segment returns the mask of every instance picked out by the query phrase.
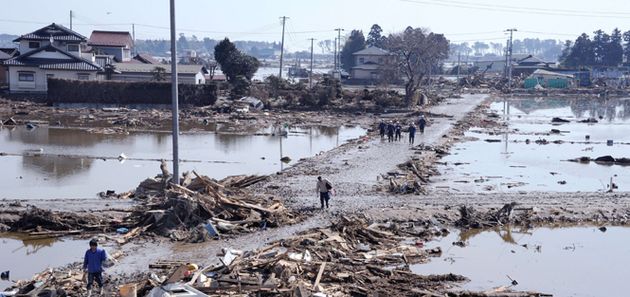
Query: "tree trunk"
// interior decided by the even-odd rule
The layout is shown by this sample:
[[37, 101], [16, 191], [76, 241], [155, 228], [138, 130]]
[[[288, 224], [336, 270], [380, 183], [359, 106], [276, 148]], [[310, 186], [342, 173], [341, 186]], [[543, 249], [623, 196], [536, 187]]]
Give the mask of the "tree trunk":
[[404, 101], [405, 99], [405, 105], [408, 107], [412, 106], [411, 105], [416, 88], [415, 87], [415, 83], [413, 79], [409, 79], [409, 80], [405, 85], [405, 96]]

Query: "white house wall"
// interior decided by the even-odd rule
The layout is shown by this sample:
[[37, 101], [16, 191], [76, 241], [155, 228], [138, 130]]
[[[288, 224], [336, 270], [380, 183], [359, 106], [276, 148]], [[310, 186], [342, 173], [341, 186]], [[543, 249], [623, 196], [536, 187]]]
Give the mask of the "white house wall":
[[[43, 93], [47, 92], [47, 81], [48, 75], [52, 75], [52, 78], [77, 80], [80, 73], [81, 74], [87, 74], [90, 80], [96, 80], [96, 72], [81, 71], [47, 70], [40, 69], [36, 67], [25, 67], [13, 66], [9, 68], [10, 91], [15, 93], [24, 92], [39, 92]], [[26, 72], [34, 72], [34, 82], [20, 82], [18, 73], [23, 71]]]
[[119, 60], [124, 61], [129, 59], [129, 57], [125, 57], [124, 51], [122, 47], [113, 47], [97, 46], [93, 46], [94, 51], [97, 52], [108, 55], [112, 55]]
[[353, 69], [352, 72], [352, 77], [353, 79], [362, 80], [369, 80], [378, 79], [380, 75], [378, 70], [371, 70]]

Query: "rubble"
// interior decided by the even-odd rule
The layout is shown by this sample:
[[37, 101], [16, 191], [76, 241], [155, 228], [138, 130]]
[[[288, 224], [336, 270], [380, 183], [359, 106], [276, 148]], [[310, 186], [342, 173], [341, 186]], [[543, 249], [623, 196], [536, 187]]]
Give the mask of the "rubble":
[[[411, 272], [410, 265], [425, 263], [432, 257], [441, 255], [441, 249], [423, 249], [423, 243], [437, 236], [445, 236], [449, 231], [436, 229], [432, 224], [409, 222], [372, 222], [363, 216], [341, 217], [327, 227], [315, 228], [275, 242], [255, 251], [240, 251], [227, 248], [218, 256], [218, 263], [204, 267], [181, 261], [164, 261], [149, 266], [155, 271], [135, 275], [110, 278], [105, 285], [106, 296], [174, 296], [186, 292], [187, 296], [386, 296], [394, 294], [402, 296], [550, 296], [533, 292], [515, 292], [504, 290], [491, 293], [460, 291], [453, 290], [453, 285], [467, 281], [465, 277], [453, 274], [435, 275], [421, 275]], [[57, 270], [49, 269], [35, 276], [30, 281], [19, 281], [7, 292], [26, 292], [33, 295], [42, 292], [59, 292], [60, 296], [81, 296], [85, 291], [80, 262]], [[112, 253], [112, 258], [117, 259], [121, 257], [121, 252]]]
[[511, 223], [517, 224], [528, 221], [529, 213], [530, 209], [517, 209], [523, 211], [525, 211], [518, 217], [513, 216], [513, 213], [519, 203], [513, 202], [506, 204], [501, 208], [497, 210], [490, 210], [486, 212], [479, 212], [472, 207], [463, 205], [459, 207], [460, 219], [455, 222], [455, 226], [467, 229], [475, 229], [486, 228], [505, 225]]
[[[281, 201], [272, 197], [262, 198], [251, 194], [242, 189], [268, 178], [264, 176], [233, 176], [219, 181], [194, 173], [184, 175], [181, 185], [175, 185], [171, 183], [161, 175], [154, 178], [143, 181], [136, 190], [135, 199], [142, 199], [146, 202], [136, 208], [126, 221], [135, 222], [132, 226], [146, 228], [146, 231], [178, 241], [199, 242], [218, 235], [235, 234], [295, 223], [299, 220], [299, 216], [286, 209]], [[190, 177], [194, 174], [195, 178]]]
[[[409, 265], [427, 261], [430, 253], [415, 246], [400, 243], [405, 238], [410, 238], [426, 240], [442, 232], [415, 226], [411, 223], [405, 224], [387, 223], [381, 224], [369, 222], [365, 217], [342, 217], [329, 227], [312, 229], [283, 240], [277, 241], [257, 251], [232, 254], [229, 249], [220, 255], [221, 263], [209, 266], [193, 273], [191, 277], [182, 277], [181, 281], [210, 296], [222, 296], [236, 294], [247, 296], [271, 295], [288, 296], [315, 296], [317, 292], [324, 296], [357, 296], [388, 295], [392, 292], [402, 295], [412, 295], [416, 292], [443, 292], [451, 283], [466, 281], [465, 277], [450, 274], [423, 276], [412, 273], [409, 269]], [[229, 254], [231, 261], [224, 260]], [[201, 275], [205, 281], [199, 282]]]
[[[13, 211], [9, 219], [1, 219], [0, 223], [8, 225], [10, 231], [26, 233], [33, 237], [56, 237], [81, 234], [114, 233], [123, 228], [129, 231], [109, 238], [123, 244], [137, 236], [154, 234], [178, 241], [201, 242], [216, 236], [224, 236], [259, 230], [297, 222], [302, 218], [288, 209], [277, 198], [256, 196], [249, 192], [246, 188], [267, 178], [266, 176], [232, 176], [219, 181], [193, 173], [183, 175], [181, 186], [170, 183], [170, 174], [165, 178], [161, 175], [143, 181], [134, 192], [118, 194], [118, 199], [131, 198], [138, 202], [131, 210], [117, 216], [110, 215], [51, 211], [29, 206], [22, 210]], [[109, 199], [117, 194], [104, 192], [103, 196]]]
[[602, 156], [595, 158], [584, 156], [577, 158], [567, 160], [567, 161], [580, 163], [587, 164], [591, 162], [594, 162], [598, 164], [605, 165], [614, 165], [629, 166], [630, 164], [630, 158], [623, 157], [619, 158], [615, 158], [609, 155], [605, 156]]

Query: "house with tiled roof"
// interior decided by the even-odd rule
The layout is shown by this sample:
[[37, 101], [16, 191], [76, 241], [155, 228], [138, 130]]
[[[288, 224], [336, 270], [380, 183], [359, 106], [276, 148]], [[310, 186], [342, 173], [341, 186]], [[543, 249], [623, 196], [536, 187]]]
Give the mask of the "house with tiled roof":
[[368, 83], [377, 83], [381, 78], [384, 70], [384, 66], [392, 61], [393, 55], [389, 52], [383, 49], [376, 47], [369, 47], [352, 54], [355, 61], [355, 65], [351, 70], [351, 76], [352, 80]]
[[146, 53], [139, 53], [132, 58], [132, 62], [146, 64], [161, 64], [160, 61], [159, 61], [152, 56]]
[[129, 32], [125, 31], [110, 31], [94, 30], [91, 35], [88, 41], [88, 45], [91, 51], [96, 55], [105, 55], [112, 56], [115, 62], [129, 62], [132, 58], [132, 51], [134, 44], [133, 38]]
[[47, 89], [47, 78], [55, 78], [82, 80], [97, 80], [97, 72], [102, 71], [102, 67], [95, 63], [92, 55], [81, 52], [88, 42], [86, 37], [61, 25], [54, 23], [22, 36], [14, 40], [18, 45], [19, 55], [6, 60], [2, 63], [8, 70], [9, 91], [13, 93], [45, 93]]

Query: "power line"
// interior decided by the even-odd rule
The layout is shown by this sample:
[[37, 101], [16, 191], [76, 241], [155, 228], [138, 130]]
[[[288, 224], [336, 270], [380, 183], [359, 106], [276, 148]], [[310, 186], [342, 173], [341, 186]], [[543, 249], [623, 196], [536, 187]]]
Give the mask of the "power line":
[[461, 1], [451, 0], [443, 0], [439, 2], [453, 3], [467, 5], [474, 5], [482, 7], [491, 8], [499, 8], [519, 10], [529, 11], [544, 12], [558, 12], [580, 14], [607, 15], [611, 15], [630, 16], [630, 12], [606, 11], [591, 11], [581, 10], [559, 9], [549, 9], [532, 7], [514, 6], [497, 4], [477, 3], [469, 3]]
[[536, 10], [524, 8], [503, 8], [499, 6], [489, 5], [482, 5], [459, 2], [442, 1], [438, 2], [433, 2], [434, 0], [400, 0], [398, 1], [419, 4], [459, 8], [480, 10], [484, 11], [503, 12], [522, 14], [533, 14], [542, 15], [561, 16], [582, 17], [605, 18], [628, 19], [630, 15], [616, 15], [596, 14], [592, 14], [587, 12], [581, 13], [566, 13], [556, 10]]

